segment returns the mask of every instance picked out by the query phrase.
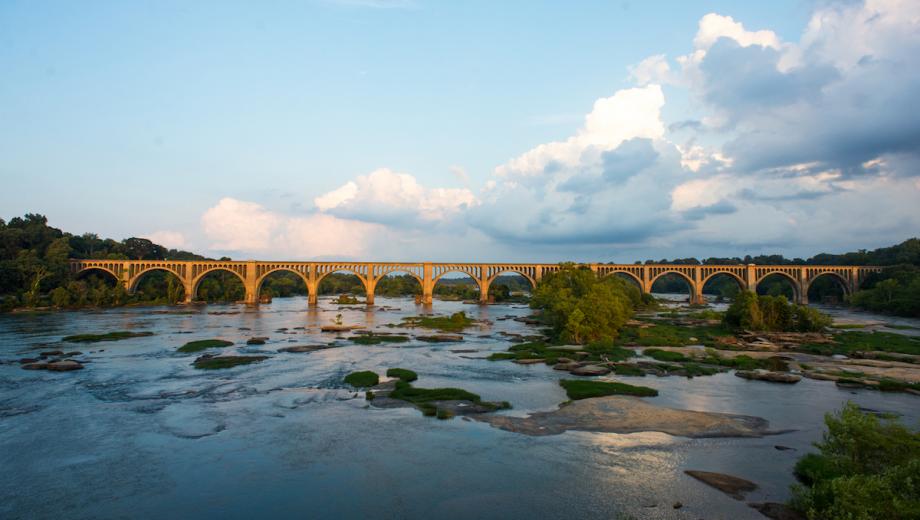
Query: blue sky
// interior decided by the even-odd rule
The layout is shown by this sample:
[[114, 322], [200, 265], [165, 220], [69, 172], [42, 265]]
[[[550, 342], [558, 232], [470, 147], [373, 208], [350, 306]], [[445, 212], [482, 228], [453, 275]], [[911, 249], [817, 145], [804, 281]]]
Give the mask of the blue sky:
[[[355, 0], [302, 2], [5, 2], [0, 5], [0, 217], [40, 211], [63, 229], [119, 238], [141, 234], [205, 253], [272, 258], [582, 259], [614, 260], [771, 251], [799, 254], [881, 245], [916, 235], [919, 221], [915, 174], [917, 117], [897, 107], [918, 78], [901, 67], [916, 66], [916, 6], [895, 1], [851, 2], [450, 2]], [[826, 138], [802, 149], [757, 140], [768, 129], [806, 128], [815, 121], [789, 119], [802, 105], [839, 115], [843, 125], [866, 115], [849, 113], [855, 95], [895, 107], [888, 112], [869, 107], [884, 138], [851, 159], [848, 154], [865, 136], [816, 131]], [[641, 88], [612, 102], [615, 111], [598, 115], [611, 123], [569, 149], [569, 161], [552, 156], [526, 171], [502, 166], [538, 147], [582, 134], [596, 101]], [[875, 86], [856, 70], [865, 56], [898, 64]], [[828, 19], [865, 45], [846, 53], [826, 50], [853, 46], [837, 33], [808, 23]], [[842, 236], [841, 218], [860, 219], [859, 233]], [[711, 158], [693, 170], [687, 166], [690, 153]], [[647, 139], [652, 165], [634, 159], [644, 145]], [[698, 63], [680, 64], [678, 58], [703, 51]], [[888, 41], [876, 37], [878, 19], [887, 24]], [[839, 206], [854, 206], [850, 217], [833, 214]], [[661, 131], [631, 121], [660, 121]], [[879, 218], [876, 227], [865, 227], [866, 214]], [[704, 43], [702, 19], [710, 19]], [[877, 160], [875, 170], [857, 165]], [[645, 112], [626, 114], [640, 104]]]

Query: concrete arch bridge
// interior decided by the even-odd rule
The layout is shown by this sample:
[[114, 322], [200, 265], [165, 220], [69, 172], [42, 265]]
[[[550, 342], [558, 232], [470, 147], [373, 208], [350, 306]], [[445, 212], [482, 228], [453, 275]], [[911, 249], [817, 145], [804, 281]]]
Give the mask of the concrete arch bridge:
[[[301, 278], [307, 287], [309, 304], [317, 304], [319, 284], [329, 273], [342, 272], [356, 275], [365, 287], [367, 304], [373, 304], [375, 288], [382, 278], [390, 274], [408, 274], [418, 281], [422, 290], [422, 303], [431, 304], [435, 283], [450, 273], [464, 274], [473, 279], [479, 289], [481, 302], [488, 302], [490, 286], [500, 274], [520, 274], [534, 287], [543, 275], [559, 270], [559, 264], [518, 263], [449, 263], [427, 262], [412, 263], [384, 262], [308, 262], [240, 261], [101, 260], [75, 260], [70, 261], [71, 272], [77, 274], [95, 270], [111, 274], [130, 294], [134, 292], [141, 278], [151, 271], [166, 271], [175, 275], [184, 285], [186, 302], [194, 301], [201, 281], [209, 274], [216, 271], [229, 272], [240, 279], [245, 289], [245, 303], [258, 304], [260, 287], [269, 275], [278, 271], [292, 272]], [[758, 284], [768, 276], [779, 275], [789, 280], [795, 292], [795, 301], [807, 304], [808, 287], [819, 277], [828, 276], [838, 281], [847, 296], [857, 290], [868, 273], [881, 271], [880, 266], [759, 265], [600, 264], [578, 264], [588, 267], [599, 276], [622, 276], [634, 281], [643, 292], [651, 292], [653, 282], [670, 273], [682, 278], [690, 285], [690, 303], [703, 303], [703, 286], [716, 275], [727, 275], [734, 279], [741, 289], [755, 291]]]

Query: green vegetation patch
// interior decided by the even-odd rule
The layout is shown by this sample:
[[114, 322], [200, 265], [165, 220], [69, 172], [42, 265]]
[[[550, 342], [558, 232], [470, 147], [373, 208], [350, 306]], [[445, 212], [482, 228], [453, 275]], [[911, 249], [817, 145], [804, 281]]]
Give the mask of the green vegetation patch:
[[725, 313], [723, 321], [727, 326], [738, 329], [761, 331], [810, 332], [819, 332], [832, 325], [832, 318], [814, 308], [789, 302], [784, 296], [774, 296], [758, 295], [750, 291], [742, 291], [734, 298], [732, 303]]
[[402, 343], [407, 342], [411, 339], [406, 335], [389, 334], [372, 334], [359, 335], [349, 339], [355, 344], [364, 345], [374, 345], [384, 343]]
[[920, 337], [910, 336], [894, 333], [884, 332], [854, 331], [841, 332], [833, 335], [834, 344], [801, 344], [798, 350], [823, 355], [843, 354], [848, 355], [854, 352], [863, 351], [878, 351], [920, 355]]
[[631, 364], [620, 363], [613, 366], [613, 373], [617, 375], [624, 376], [645, 376], [645, 372], [639, 367], [635, 365]]
[[494, 361], [503, 360], [532, 359], [544, 359], [547, 364], [556, 364], [559, 358], [570, 358], [577, 357], [579, 361], [594, 361], [617, 362], [626, 360], [636, 355], [633, 351], [616, 345], [610, 340], [593, 341], [579, 349], [588, 355], [577, 356], [573, 350], [568, 348], [561, 348], [557, 345], [539, 341], [528, 342], [512, 345], [507, 352], [493, 353], [487, 359]]
[[573, 400], [614, 395], [626, 395], [643, 397], [658, 396], [658, 391], [648, 387], [629, 385], [624, 383], [586, 380], [568, 380], [564, 379], [559, 381], [560, 385], [565, 389], [569, 398]]
[[862, 324], [839, 324], [835, 323], [831, 325], [831, 328], [843, 330], [856, 329], [863, 329], [868, 325]]
[[400, 368], [391, 368], [386, 371], [386, 376], [396, 378], [406, 382], [410, 382], [414, 381], [418, 379], [417, 373], [411, 370]]
[[83, 334], [67, 336], [61, 339], [66, 342], [89, 343], [93, 342], [114, 341], [139, 337], [143, 337], [154, 336], [153, 332], [143, 331], [145, 332], [120, 331], [116, 331], [102, 334]]
[[635, 346], [684, 346], [700, 344], [710, 347], [716, 347], [720, 345], [718, 338], [733, 335], [732, 330], [722, 325], [703, 325], [697, 326], [681, 325], [659, 321], [653, 325], [644, 327], [636, 326], [625, 326], [617, 340], [617, 344]]
[[658, 361], [669, 362], [685, 362], [690, 361], [690, 358], [679, 352], [663, 350], [655, 348], [643, 349], [643, 355], [650, 357]]
[[375, 386], [379, 383], [379, 377], [375, 372], [369, 371], [359, 371], [348, 374], [344, 379], [344, 383], [357, 388], [363, 388]]
[[219, 348], [233, 345], [233, 342], [219, 339], [209, 339], [205, 340], [198, 340], [189, 342], [180, 347], [177, 351], [187, 353], [196, 352], [212, 348]]
[[448, 316], [422, 316], [406, 317], [402, 319], [405, 325], [452, 332], [456, 332], [461, 331], [475, 324], [475, 320], [466, 316], [465, 312], [461, 311]]
[[826, 432], [822, 441], [815, 444], [819, 452], [806, 455], [797, 462], [794, 472], [801, 484], [792, 487], [793, 498], [790, 505], [808, 518], [846, 518], [857, 519], [880, 518], [918, 518], [920, 503], [920, 434], [904, 426], [893, 417], [864, 413], [850, 401], [838, 413], [825, 415]]
[[198, 369], [203, 369], [207, 370], [231, 368], [237, 366], [260, 362], [269, 358], [266, 356], [202, 356], [194, 361], [193, 366]]
[[482, 401], [480, 395], [461, 389], [448, 387], [431, 389], [414, 387], [408, 381], [400, 380], [396, 382], [395, 389], [389, 394], [390, 398], [407, 401], [419, 407], [425, 415], [437, 415], [438, 409], [433, 403], [437, 401], [460, 400], [469, 401], [492, 411], [505, 408], [511, 408], [508, 402], [494, 403]]

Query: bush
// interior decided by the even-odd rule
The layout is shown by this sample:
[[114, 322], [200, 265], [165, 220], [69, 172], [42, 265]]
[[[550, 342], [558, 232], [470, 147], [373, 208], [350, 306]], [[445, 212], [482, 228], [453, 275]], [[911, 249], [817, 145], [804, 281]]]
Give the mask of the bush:
[[558, 271], [546, 274], [534, 290], [530, 306], [542, 310], [542, 320], [551, 327], [552, 335], [558, 340], [583, 344], [602, 339], [613, 339], [633, 314], [635, 307], [642, 304], [643, 298], [638, 288], [616, 276], [599, 278], [588, 268], [565, 264]]
[[723, 321], [727, 326], [749, 330], [760, 331], [781, 331], [814, 332], [821, 331], [831, 325], [832, 321], [830, 317], [812, 308], [791, 303], [783, 296], [759, 296], [750, 291], [742, 291], [735, 298], [723, 317]]
[[862, 412], [854, 403], [848, 403], [838, 413], [825, 415], [827, 430], [822, 441], [815, 444], [820, 452], [806, 455], [796, 463], [795, 474], [803, 485], [793, 487], [793, 507], [813, 518], [834, 518], [863, 519], [886, 518], [920, 518], [920, 433], [913, 432], [891, 417], [880, 417]]

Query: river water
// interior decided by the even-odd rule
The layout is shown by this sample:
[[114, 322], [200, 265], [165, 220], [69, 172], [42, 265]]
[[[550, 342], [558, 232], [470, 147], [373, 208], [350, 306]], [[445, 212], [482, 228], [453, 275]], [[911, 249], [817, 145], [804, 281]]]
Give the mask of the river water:
[[[377, 305], [396, 309], [342, 309], [322, 299], [319, 309], [308, 311], [305, 298], [287, 298], [254, 309], [238, 305], [131, 308], [0, 316], [0, 411], [0, 518], [471, 518], [761, 518], [755, 510], [682, 474], [685, 469], [725, 472], [757, 482], [761, 488], [747, 496], [750, 501], [785, 501], [794, 463], [822, 435], [822, 416], [851, 399], [866, 408], [899, 413], [913, 426], [920, 420], [920, 400], [912, 395], [838, 389], [833, 383], [805, 379], [793, 386], [740, 379], [729, 373], [699, 378], [617, 377], [627, 382], [658, 388], [661, 394], [650, 402], [679, 408], [756, 415], [770, 420], [772, 429], [794, 432], [757, 439], [687, 439], [658, 433], [616, 434], [571, 432], [556, 436], [530, 437], [458, 418], [440, 422], [412, 409], [374, 409], [340, 382], [348, 372], [403, 367], [419, 372], [418, 387], [453, 386], [476, 392], [486, 399], [513, 403], [512, 415], [552, 409], [567, 398], [556, 382], [564, 374], [543, 365], [525, 366], [481, 359], [511, 345], [504, 333], [529, 334], [533, 328], [504, 317], [529, 315], [528, 308], [511, 305], [480, 306], [437, 301], [432, 310], [439, 315], [462, 310], [491, 324], [468, 331], [464, 342], [349, 345], [303, 354], [278, 352], [284, 346], [335, 342], [335, 336], [318, 330], [341, 313], [345, 323], [381, 328], [423, 311], [409, 300], [378, 298]], [[199, 371], [190, 366], [196, 355], [175, 352], [187, 340], [221, 338], [237, 342], [222, 352], [270, 355], [263, 363], [215, 371]], [[90, 362], [82, 371], [63, 373], [21, 370], [14, 360], [51, 349], [81, 350]], [[61, 344], [62, 336], [115, 330], [153, 331], [155, 336], [97, 344]], [[251, 336], [269, 336], [267, 345], [245, 346]], [[796, 451], [777, 451], [775, 445], [793, 447]]]

